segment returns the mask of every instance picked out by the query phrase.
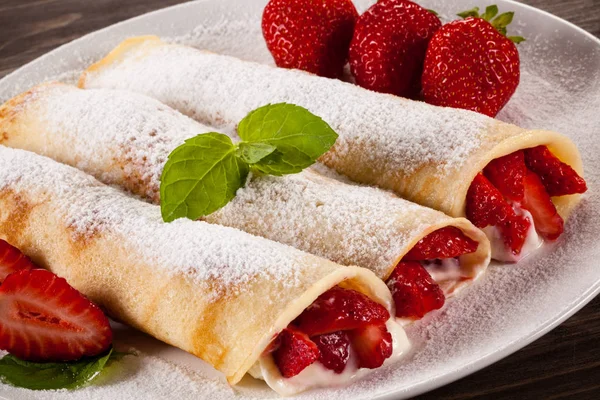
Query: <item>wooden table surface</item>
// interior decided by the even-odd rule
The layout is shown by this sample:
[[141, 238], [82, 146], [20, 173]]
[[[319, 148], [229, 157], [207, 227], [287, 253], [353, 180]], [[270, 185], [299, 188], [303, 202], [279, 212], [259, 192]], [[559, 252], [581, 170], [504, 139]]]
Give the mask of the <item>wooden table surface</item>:
[[[514, 354], [497, 363], [461, 380], [419, 397], [420, 400], [448, 399], [582, 399], [600, 399], [600, 296], [564, 323], [540, 339]], [[181, 2], [181, 0], [0, 0], [0, 78], [15, 69], [60, 45], [93, 31], [134, 16]], [[548, 11], [575, 24], [600, 37], [600, 0], [524, 0], [523, 2]]]

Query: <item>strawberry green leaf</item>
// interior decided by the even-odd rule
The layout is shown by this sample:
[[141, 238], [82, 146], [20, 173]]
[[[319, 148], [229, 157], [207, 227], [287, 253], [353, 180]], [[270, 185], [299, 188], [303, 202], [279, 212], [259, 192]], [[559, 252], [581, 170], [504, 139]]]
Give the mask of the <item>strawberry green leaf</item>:
[[526, 39], [524, 37], [518, 36], [508, 36], [507, 38], [513, 42], [513, 43], [518, 44], [525, 41]]
[[161, 178], [160, 194], [161, 200], [161, 213], [165, 222], [170, 222], [179, 218], [186, 217], [194, 220], [211, 213], [226, 205], [235, 195], [237, 190], [244, 185], [249, 170], [247, 164], [236, 156], [237, 149], [227, 135], [211, 132], [187, 140], [170, 154], [163, 171]]
[[94, 380], [109, 362], [119, 359], [123, 356], [121, 353], [115, 353], [112, 348], [105, 353], [95, 357], [86, 357], [74, 362], [52, 363], [38, 363], [21, 360], [9, 354], [0, 359], [0, 382], [14, 386], [35, 390], [71, 389], [75, 389], [83, 386]]
[[504, 28], [505, 29], [512, 22], [514, 14], [514, 12], [508, 12], [501, 14], [492, 21], [491, 22], [492, 26], [493, 26], [499, 30]]
[[497, 15], [499, 10], [498, 11], [498, 7], [496, 5], [493, 5], [486, 7], [485, 13], [482, 15], [481, 14], [481, 18], [486, 19], [484, 20], [489, 21]]
[[474, 9], [467, 10], [457, 14], [459, 16], [463, 18], [472, 17], [478, 18], [479, 16], [479, 8], [477, 7], [472, 8]]
[[432, 9], [425, 9], [436, 16], [440, 17], [439, 16], [439, 13]]
[[240, 142], [237, 149], [236, 156], [238, 157], [248, 164], [254, 164], [258, 162], [276, 150], [275, 146], [265, 143]]
[[252, 167], [266, 174], [277, 175], [296, 173], [311, 165], [334, 144], [338, 136], [327, 123], [304, 108], [296, 105], [284, 103], [279, 103], [258, 108], [247, 115], [240, 123], [238, 127], [238, 134], [245, 142], [266, 144], [276, 147], [274, 151], [254, 164]]

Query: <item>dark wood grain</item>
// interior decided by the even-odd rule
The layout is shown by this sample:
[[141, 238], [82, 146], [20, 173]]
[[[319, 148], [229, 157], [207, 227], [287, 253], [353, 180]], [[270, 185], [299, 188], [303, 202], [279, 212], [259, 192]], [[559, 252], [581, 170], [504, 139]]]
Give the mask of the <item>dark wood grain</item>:
[[[600, 400], [600, 298], [597, 298], [574, 316], [551, 332], [525, 348], [497, 363], [463, 379], [417, 398], [420, 400], [489, 399], [521, 399], [526, 400], [557, 399]], [[134, 16], [181, 2], [177, 0], [96, 0], [92, 1], [74, 0], [0, 0], [0, 77], [60, 45], [85, 34]], [[595, 35], [600, 37], [600, 0], [527, 0], [526, 3], [550, 12], [574, 23]]]

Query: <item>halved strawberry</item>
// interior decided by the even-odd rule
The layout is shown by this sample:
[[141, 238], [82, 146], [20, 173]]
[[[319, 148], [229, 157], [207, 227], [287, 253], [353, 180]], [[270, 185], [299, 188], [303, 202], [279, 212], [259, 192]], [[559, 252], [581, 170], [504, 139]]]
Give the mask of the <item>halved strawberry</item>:
[[33, 269], [35, 266], [30, 259], [26, 256], [18, 249], [5, 241], [0, 239], [0, 282], [1, 284], [8, 275], [16, 271]]
[[402, 259], [406, 261], [413, 261], [452, 258], [477, 251], [478, 243], [464, 235], [462, 231], [458, 228], [449, 226], [437, 230], [431, 233], [419, 241]]
[[319, 361], [327, 368], [339, 374], [344, 370], [348, 361], [350, 353], [350, 340], [346, 331], [337, 331], [335, 332], [329, 333], [313, 337], [312, 339], [316, 344], [320, 352], [320, 356]]
[[100, 309], [61, 278], [46, 270], [34, 269], [15, 272], [8, 276], [0, 287], [0, 349], [6, 350], [20, 359], [35, 361], [66, 361], [79, 359], [83, 356], [93, 356], [107, 350], [112, 341], [112, 332], [107, 318]]
[[518, 202], [522, 200], [524, 195], [524, 189], [523, 180], [526, 172], [525, 157], [523, 151], [518, 151], [496, 159], [490, 162], [484, 169], [484, 174], [497, 189], [508, 199]]
[[441, 308], [444, 305], [445, 299], [443, 292], [439, 286], [431, 277], [425, 268], [419, 263], [415, 261], [402, 261], [396, 267], [387, 282], [396, 305], [396, 317], [420, 318], [430, 311]]
[[536, 229], [544, 238], [551, 240], [557, 239], [563, 231], [564, 227], [564, 222], [558, 213], [543, 185], [541, 179], [534, 172], [527, 170], [524, 180], [525, 192], [522, 206], [531, 213], [533, 218]]
[[372, 369], [380, 367], [386, 359], [390, 357], [393, 351], [392, 342], [392, 338], [385, 325], [369, 325], [350, 331], [349, 334], [353, 349], [356, 353], [358, 357], [358, 368], [368, 368]]
[[577, 174], [570, 165], [564, 163], [554, 156], [546, 146], [538, 146], [531, 148], [525, 150], [525, 162], [530, 170], [539, 176], [547, 192], [551, 196], [559, 196], [579, 193], [583, 193], [588, 189], [585, 180]]
[[349, 330], [365, 326], [371, 324], [381, 324], [386, 322], [390, 317], [389, 313], [384, 306], [372, 300], [365, 295], [356, 291], [348, 289], [343, 289], [337, 286], [320, 295], [294, 322], [299, 329], [311, 336], [343, 330]]
[[290, 378], [297, 375], [307, 367], [319, 359], [320, 353], [317, 346], [306, 334], [291, 327], [288, 327], [281, 332], [278, 338], [279, 342], [279, 347], [273, 353], [274, 360], [284, 378]]

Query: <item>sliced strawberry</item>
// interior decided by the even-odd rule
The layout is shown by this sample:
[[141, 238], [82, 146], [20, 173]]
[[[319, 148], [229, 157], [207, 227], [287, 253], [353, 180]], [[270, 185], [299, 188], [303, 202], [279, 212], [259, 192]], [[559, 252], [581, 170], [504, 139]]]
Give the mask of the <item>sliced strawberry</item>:
[[557, 212], [556, 208], [552, 202], [542, 183], [541, 179], [533, 172], [527, 170], [524, 181], [525, 187], [525, 193], [522, 206], [531, 213], [533, 218], [536, 229], [543, 237], [549, 240], [555, 240], [562, 234], [564, 227], [564, 221]]
[[524, 189], [523, 180], [526, 172], [525, 157], [523, 151], [518, 151], [496, 159], [490, 162], [484, 169], [484, 174], [497, 189], [508, 199], [518, 202], [523, 199]]
[[355, 351], [358, 357], [358, 368], [368, 368], [372, 369], [380, 367], [386, 359], [390, 357], [393, 351], [392, 344], [392, 338], [385, 325], [369, 325], [353, 330], [349, 332], [353, 350]]
[[439, 286], [431, 277], [427, 271], [420, 263], [413, 261], [401, 261], [394, 270], [387, 282], [393, 297], [396, 307], [396, 317], [420, 318], [430, 311], [441, 308], [444, 305], [445, 299], [443, 292]]
[[288, 327], [281, 332], [278, 338], [279, 342], [279, 347], [273, 353], [274, 360], [284, 378], [290, 378], [297, 375], [307, 367], [319, 359], [320, 354], [317, 345], [304, 333], [290, 327]]
[[107, 318], [100, 309], [61, 278], [46, 270], [35, 269], [18, 271], [8, 276], [0, 287], [0, 349], [6, 350], [20, 359], [35, 361], [66, 361], [79, 359], [83, 356], [93, 356], [107, 350], [112, 340], [112, 332]]
[[348, 289], [343, 289], [337, 286], [320, 295], [294, 322], [300, 330], [311, 336], [343, 330], [349, 330], [365, 326], [371, 324], [381, 324], [386, 322], [390, 317], [389, 313], [384, 306], [372, 300], [365, 295], [356, 291]]
[[483, 228], [487, 226], [492, 226], [499, 225], [508, 219], [515, 212], [512, 208], [504, 199], [501, 193], [484, 175], [480, 173], [474, 179], [467, 193], [466, 206], [466, 213], [469, 220], [479, 228]]
[[327, 368], [339, 374], [344, 370], [348, 361], [350, 352], [350, 340], [346, 331], [337, 331], [335, 332], [329, 333], [313, 337], [312, 339], [316, 344], [320, 352], [320, 356], [319, 361]]
[[404, 256], [403, 260], [410, 261], [430, 260], [435, 259], [453, 258], [476, 251], [479, 243], [465, 236], [461, 230], [455, 227], [444, 227], [433, 232], [422, 239]]
[[531, 221], [523, 215], [519, 215], [513, 214], [506, 221], [498, 226], [503, 237], [503, 241], [506, 247], [509, 248], [514, 255], [519, 255], [525, 242], [528, 231], [531, 225]]
[[18, 249], [5, 241], [0, 239], [0, 283], [2, 283], [7, 276], [15, 271], [24, 270], [29, 270], [35, 268], [33, 262]]
[[467, 218], [479, 228], [484, 228], [487, 226], [497, 226], [502, 233], [505, 245], [510, 248], [513, 254], [520, 254], [530, 223], [525, 217], [517, 215], [511, 205], [506, 202], [501, 193], [484, 175], [480, 173], [474, 179], [467, 193], [466, 206], [466, 210]]
[[530, 170], [539, 176], [547, 192], [551, 196], [559, 196], [579, 193], [583, 193], [588, 189], [585, 180], [576, 173], [572, 167], [564, 163], [554, 156], [546, 146], [538, 146], [531, 148], [525, 150], [525, 162]]

